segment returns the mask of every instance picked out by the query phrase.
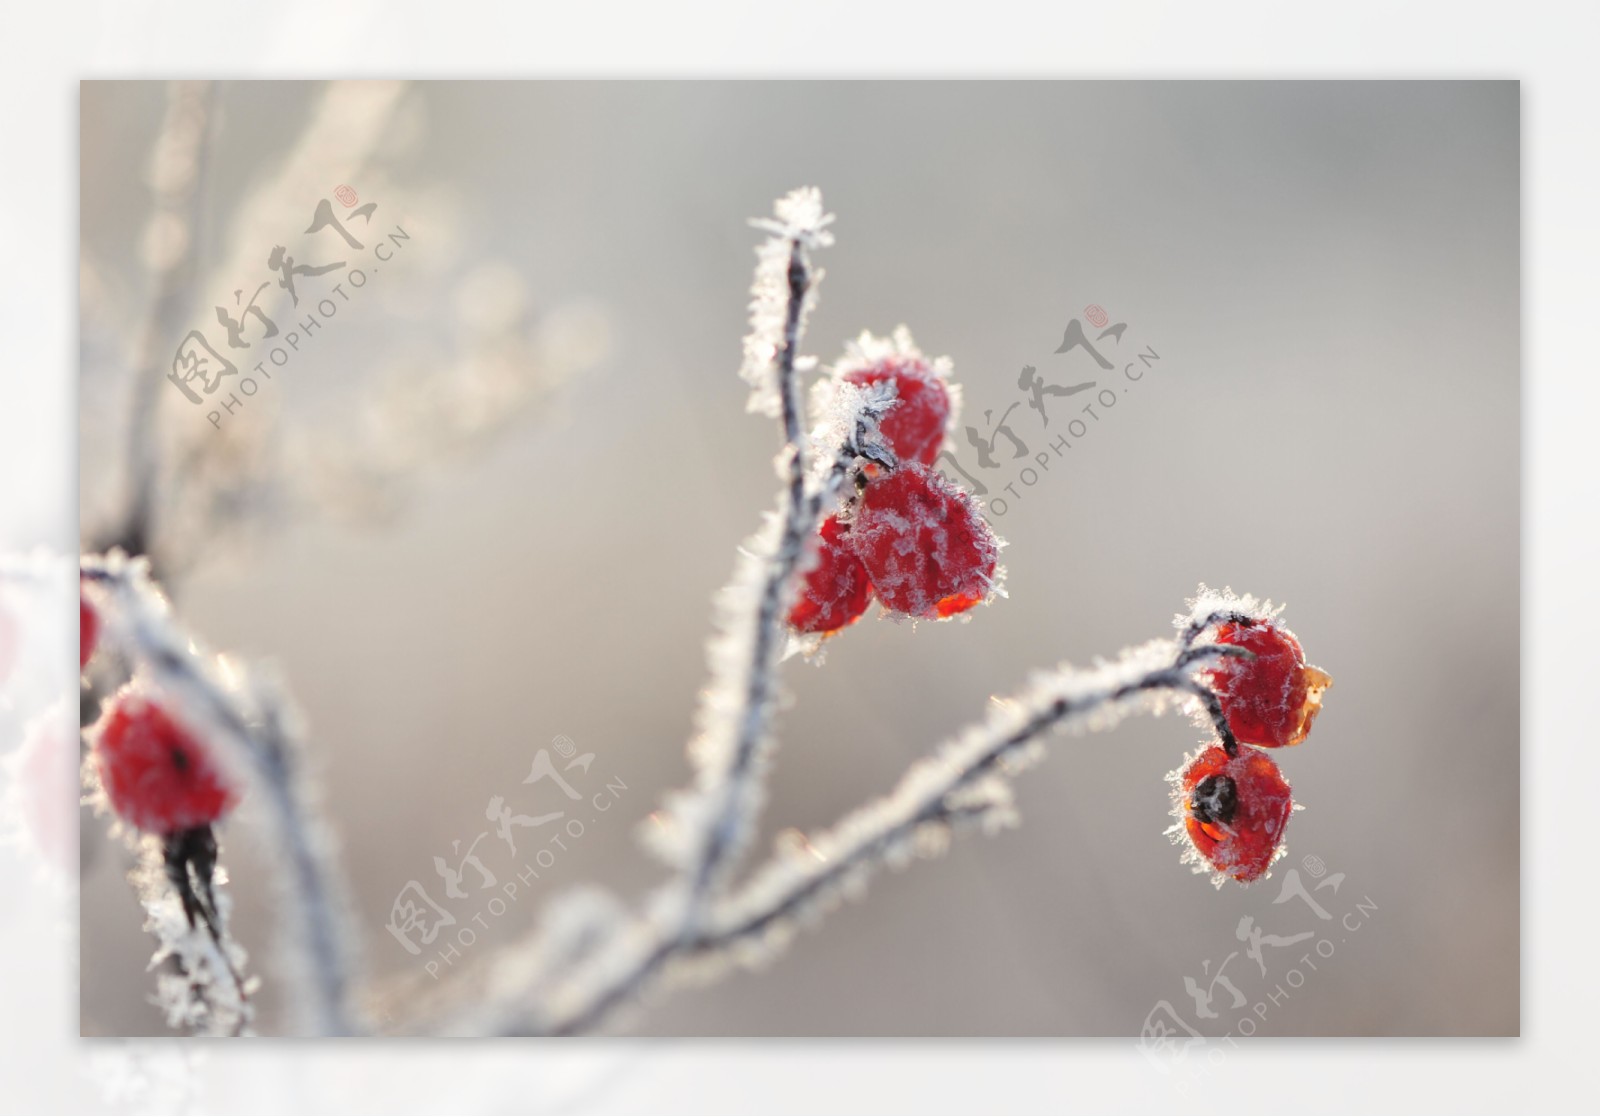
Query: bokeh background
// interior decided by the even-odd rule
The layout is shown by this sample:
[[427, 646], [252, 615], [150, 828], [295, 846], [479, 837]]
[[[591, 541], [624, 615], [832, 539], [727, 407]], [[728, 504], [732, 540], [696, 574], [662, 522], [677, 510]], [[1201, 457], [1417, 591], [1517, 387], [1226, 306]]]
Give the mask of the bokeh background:
[[[806, 349], [828, 362], [858, 331], [907, 324], [927, 351], [951, 356], [974, 422], [1017, 401], [1020, 366], [1077, 381], [1055, 349], [1069, 320], [1098, 303], [1160, 362], [1000, 517], [1010, 595], [963, 624], [910, 627], [870, 618], [833, 643], [821, 668], [793, 660], [765, 834], [819, 827], [889, 787], [911, 762], [1042, 665], [1103, 655], [1164, 632], [1200, 581], [1273, 597], [1335, 685], [1312, 740], [1280, 759], [1300, 801], [1285, 862], [1267, 885], [1216, 891], [1167, 844], [1167, 773], [1198, 740], [1182, 718], [1136, 719], [1103, 736], [1059, 740], [1018, 785], [1023, 827], [884, 877], [768, 969], [663, 1000], [633, 1026], [656, 1035], [1133, 1035], [1163, 1000], [1207, 1035], [1227, 1032], [1284, 979], [1292, 950], [1267, 948], [1264, 977], [1234, 932], [1242, 918], [1284, 937], [1315, 929], [1335, 951], [1256, 1023], [1269, 1035], [1515, 1034], [1519, 1029], [1518, 530], [1519, 97], [1516, 83], [446, 83], [334, 89], [312, 82], [220, 84], [187, 245], [200, 274], [183, 329], [262, 280], [273, 244], [330, 245], [299, 238], [318, 199], [347, 183], [412, 235], [393, 263], [219, 432], [166, 385], [147, 423], [129, 424], [157, 263], [178, 234], [149, 224], [169, 91], [159, 83], [95, 82], [82, 86], [82, 479], [85, 540], [107, 539], [126, 504], [130, 428], [168, 450], [160, 536], [179, 609], [213, 646], [277, 664], [305, 712], [374, 977], [429, 980], [384, 928], [397, 892], [414, 878], [443, 900], [433, 861], [482, 832], [487, 799], [556, 810], [521, 782], [536, 751], [562, 734], [596, 757], [586, 791], [620, 778], [627, 787], [466, 955], [526, 932], [550, 895], [591, 880], [630, 894], [658, 879], [633, 830], [665, 790], [680, 785], [713, 596], [776, 490], [773, 424], [746, 414], [737, 369], [755, 236], [745, 223], [794, 185], [816, 184], [839, 219]], [[84, 816], [81, 1030], [90, 1035], [162, 1034], [125, 853]], [[266, 852], [243, 824], [224, 834], [239, 935], [267, 976], [261, 1029], [276, 1026]], [[1311, 854], [1344, 881], [1315, 895], [1335, 917], [1366, 904], [1355, 931], [1277, 898], [1286, 871]], [[1199, 1021], [1184, 978], [1206, 986], [1222, 964], [1248, 1003]], [[478, 851], [501, 881], [518, 865], [491, 834]], [[1024, 404], [1012, 425], [1036, 451], [1049, 441]]]

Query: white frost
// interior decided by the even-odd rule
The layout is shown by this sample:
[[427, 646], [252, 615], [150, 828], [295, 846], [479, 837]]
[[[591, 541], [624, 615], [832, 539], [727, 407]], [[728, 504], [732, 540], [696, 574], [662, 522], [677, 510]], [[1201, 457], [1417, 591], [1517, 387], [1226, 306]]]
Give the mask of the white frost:
[[[739, 374], [751, 387], [748, 410], [775, 417], [781, 412], [782, 401], [776, 361], [785, 344], [790, 301], [789, 271], [792, 254], [832, 245], [833, 238], [826, 228], [834, 219], [823, 211], [820, 191], [811, 186], [796, 189], [775, 203], [775, 218], [752, 219], [751, 224], [771, 234], [757, 249], [758, 260], [750, 304], [749, 331], [744, 342], [744, 358]], [[800, 307], [799, 324], [801, 331], [815, 299], [816, 282], [821, 278], [821, 270], [812, 269], [807, 291]]]

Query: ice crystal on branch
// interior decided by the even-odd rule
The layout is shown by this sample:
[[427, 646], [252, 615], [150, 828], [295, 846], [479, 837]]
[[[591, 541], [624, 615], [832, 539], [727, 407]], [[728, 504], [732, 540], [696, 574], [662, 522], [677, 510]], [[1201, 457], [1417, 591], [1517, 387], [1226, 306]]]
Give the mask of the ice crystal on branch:
[[898, 402], [892, 383], [863, 386], [842, 383], [824, 396], [813, 396], [811, 410], [816, 425], [811, 436], [811, 443], [820, 450], [811, 483], [815, 490], [831, 490], [837, 487], [842, 468], [856, 458], [889, 466], [896, 464], [895, 456], [882, 435], [881, 424]]
[[139, 862], [129, 876], [146, 914], [145, 930], [153, 934], [159, 943], [148, 968], [157, 974], [156, 1003], [162, 1008], [169, 1026], [193, 1035], [244, 1035], [254, 1016], [250, 997], [259, 986], [259, 978], [243, 976], [247, 959], [244, 949], [226, 933], [232, 901], [221, 887], [227, 880], [220, 870], [215, 885], [217, 931], [215, 937], [205, 924], [192, 921], [169, 882], [160, 840], [148, 836], [139, 842]]
[[829, 408], [833, 395], [849, 387], [877, 386], [894, 388], [901, 400], [884, 423], [886, 440], [900, 456], [932, 465], [958, 422], [962, 401], [961, 387], [951, 379], [954, 365], [948, 356], [930, 358], [916, 345], [908, 328], [900, 324], [888, 338], [879, 338], [864, 330], [857, 339], [846, 344], [844, 356], [832, 366], [830, 375], [818, 381], [813, 390], [813, 410], [820, 413]]
[[[814, 302], [815, 285], [823, 273], [811, 270], [806, 258], [808, 251], [833, 244], [832, 235], [825, 229], [834, 219], [823, 211], [820, 191], [810, 186], [797, 189], [775, 203], [775, 218], [752, 219], [750, 224], [771, 234], [757, 249], [758, 260], [752, 292], [749, 323], [740, 375], [752, 388], [747, 409], [773, 417], [778, 416], [783, 406], [778, 365], [786, 351], [791, 351]], [[798, 302], [790, 296], [798, 291]]]
[[1207, 631], [1226, 621], [1269, 622], [1276, 620], [1283, 611], [1283, 606], [1274, 606], [1270, 600], [1262, 601], [1249, 594], [1237, 595], [1228, 586], [1218, 592], [1201, 582], [1195, 596], [1187, 601], [1189, 611], [1175, 615], [1174, 626], [1179, 634], [1179, 641], [1186, 646], [1192, 644]]

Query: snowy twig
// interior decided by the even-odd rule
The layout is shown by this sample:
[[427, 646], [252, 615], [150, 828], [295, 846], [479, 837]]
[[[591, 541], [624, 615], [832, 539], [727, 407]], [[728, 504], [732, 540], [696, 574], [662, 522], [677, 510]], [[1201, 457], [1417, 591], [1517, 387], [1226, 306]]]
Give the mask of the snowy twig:
[[[799, 841], [797, 847], [774, 857], [720, 908], [712, 928], [694, 945], [695, 954], [735, 953], [748, 942], [781, 937], [782, 929], [813, 909], [821, 911], [879, 867], [901, 865], [917, 852], [939, 852], [956, 823], [975, 823], [990, 833], [1014, 823], [1016, 817], [1006, 778], [1031, 761], [1037, 743], [1052, 730], [1078, 733], [1109, 728], [1127, 714], [1143, 708], [1159, 713], [1165, 701], [1177, 695], [1216, 699], [1190, 672], [1239, 650], [1215, 645], [1184, 651], [1173, 641], [1158, 641], [1126, 651], [1116, 661], [1085, 672], [1066, 665], [1036, 680], [1026, 692], [1011, 699], [997, 700], [988, 718], [948, 741], [930, 758], [912, 767], [889, 795], [850, 814], [829, 830]], [[1219, 709], [1212, 722], [1225, 743], [1234, 739]]]
[[887, 796], [853, 812], [827, 831], [791, 843], [754, 872], [747, 884], [713, 902], [705, 917], [686, 933], [665, 889], [604, 946], [579, 962], [559, 981], [550, 981], [550, 966], [534, 966], [538, 982], [497, 981], [484, 993], [490, 998], [450, 1024], [451, 1030], [530, 1034], [580, 1034], [602, 1026], [614, 1012], [658, 985], [709, 979], [731, 964], [756, 964], [784, 945], [799, 924], [830, 909], [882, 867], [904, 865], [914, 854], [941, 852], [956, 825], [974, 824], [990, 833], [1015, 822], [1008, 779], [1030, 759], [1042, 738], [1052, 731], [1084, 732], [1108, 729], [1131, 711], [1160, 712], [1175, 699], [1200, 699], [1216, 732], [1226, 744], [1233, 739], [1212, 694], [1194, 672], [1242, 650], [1214, 644], [1183, 648], [1177, 640], [1158, 640], [1126, 651], [1114, 661], [1084, 671], [1065, 666], [1036, 679], [1024, 693], [996, 703], [988, 718], [946, 742], [933, 756], [913, 767]]
[[743, 375], [752, 385], [752, 409], [770, 411], [774, 400], [781, 418], [784, 442], [780, 463], [788, 474], [776, 518], [776, 539], [771, 526], [749, 542], [743, 567], [724, 595], [722, 635], [710, 651], [712, 677], [697, 717], [698, 735], [690, 750], [699, 767], [696, 794], [679, 799], [672, 824], [681, 830], [678, 849], [671, 850], [683, 873], [682, 934], [692, 936], [707, 901], [748, 840], [760, 803], [762, 768], [777, 689], [776, 674], [786, 636], [785, 619], [796, 572], [817, 529], [824, 501], [832, 496], [843, 473], [847, 451], [841, 447], [821, 482], [808, 488], [809, 456], [797, 374], [799, 345], [817, 277], [809, 259], [809, 248], [831, 243], [818, 191], [803, 188], [776, 203], [777, 221], [757, 223], [774, 234], [760, 247]]
[[[750, 409], [780, 416], [784, 442], [778, 461], [786, 481], [775, 516], [743, 549], [739, 571], [719, 597], [719, 630], [708, 651], [712, 678], [702, 698], [690, 753], [697, 766], [696, 787], [675, 797], [653, 843], [679, 873], [626, 931], [615, 934], [564, 985], [567, 1007], [543, 1015], [532, 1027], [555, 1032], [583, 1030], [628, 998], [681, 948], [697, 941], [708, 904], [722, 886], [753, 831], [761, 803], [772, 710], [777, 697], [777, 671], [787, 637], [785, 622], [795, 576], [820, 521], [824, 503], [833, 496], [858, 448], [872, 436], [849, 422], [820, 477], [812, 478], [798, 376], [800, 340], [819, 274], [809, 260], [810, 249], [832, 243], [818, 191], [802, 188], [776, 203], [777, 220], [754, 222], [772, 234], [759, 249], [742, 377], [752, 386]], [[888, 405], [880, 397], [870, 397], [861, 404], [868, 428]], [[507, 1015], [516, 1020], [524, 1006], [511, 1003]]]
[[[786, 617], [795, 581], [826, 507], [853, 466], [864, 458], [892, 466], [894, 458], [877, 434], [877, 424], [894, 400], [885, 391], [843, 391], [818, 436], [829, 452], [815, 472], [801, 404], [799, 344], [820, 273], [810, 262], [810, 249], [832, 243], [818, 191], [801, 188], [776, 203], [776, 220], [753, 222], [773, 234], [760, 248], [742, 376], [752, 385], [751, 409], [780, 416], [784, 443], [778, 461], [786, 481], [775, 516], [743, 549], [740, 569], [719, 597], [720, 622], [709, 652], [712, 680], [704, 692], [690, 753], [697, 766], [696, 787], [673, 798], [661, 828], [651, 833], [652, 844], [679, 872], [629, 928], [614, 935], [564, 984], [567, 1004], [531, 1027], [560, 1033], [584, 1030], [625, 1000], [679, 951], [700, 942], [705, 914], [754, 830], [761, 802], [779, 664], [787, 637]], [[513, 999], [499, 1015], [518, 1020], [526, 1006]], [[548, 966], [534, 966], [528, 981], [548, 979]], [[535, 939], [535, 955], [549, 946]], [[528, 1029], [527, 1021], [506, 1027]]]
[[765, 560], [755, 614], [747, 620], [752, 629], [749, 658], [739, 675], [713, 681], [711, 692], [730, 691], [736, 696], [734, 709], [719, 709], [707, 698], [708, 739], [717, 736], [722, 725], [732, 726], [734, 736], [718, 757], [714, 739], [700, 753], [705, 757], [706, 801], [687, 882], [690, 890], [685, 911], [686, 931], [692, 931], [697, 914], [725, 864], [735, 859], [749, 828], [745, 821], [755, 811], [756, 769], [768, 733], [789, 585], [807, 540], [816, 529], [819, 501], [806, 500], [807, 453], [802, 435], [795, 367], [802, 312], [812, 282], [803, 241], [796, 235], [786, 239], [788, 261], [786, 273], [787, 294], [782, 343], [774, 360], [788, 465], [787, 486], [780, 511], [781, 533], [773, 553]]
[[[246, 954], [227, 931], [230, 902], [219, 879], [207, 882], [208, 911], [197, 926], [172, 884], [173, 867], [166, 860], [162, 841], [148, 836], [140, 841], [138, 863], [130, 876], [146, 914], [145, 927], [160, 943], [148, 967], [157, 972], [157, 1002], [165, 1011], [169, 1025], [193, 1034], [238, 1036], [246, 1034], [255, 1014], [250, 998], [260, 981], [242, 976]], [[176, 871], [188, 872], [186, 865]]]
[[1217, 592], [1202, 583], [1197, 595], [1190, 603], [1190, 611], [1174, 617], [1174, 625], [1178, 632], [1178, 642], [1183, 647], [1188, 647], [1208, 629], [1223, 623], [1250, 624], [1274, 620], [1282, 611], [1281, 606], [1276, 607], [1269, 601], [1260, 601], [1252, 595], [1236, 595], [1228, 588]]
[[306, 1029], [316, 1034], [345, 1034], [356, 1029], [349, 1010], [349, 945], [343, 919], [343, 893], [330, 862], [331, 841], [307, 797], [297, 765], [300, 747], [285, 701], [259, 673], [245, 674], [224, 658], [205, 655], [173, 619], [166, 598], [149, 576], [148, 561], [113, 554], [81, 558], [81, 576], [97, 588], [95, 598], [109, 640], [134, 660], [147, 686], [160, 694], [172, 712], [209, 742], [224, 765], [244, 778], [259, 793], [280, 859], [286, 940], [291, 952], [291, 975], [300, 986], [297, 1003], [307, 1012]]

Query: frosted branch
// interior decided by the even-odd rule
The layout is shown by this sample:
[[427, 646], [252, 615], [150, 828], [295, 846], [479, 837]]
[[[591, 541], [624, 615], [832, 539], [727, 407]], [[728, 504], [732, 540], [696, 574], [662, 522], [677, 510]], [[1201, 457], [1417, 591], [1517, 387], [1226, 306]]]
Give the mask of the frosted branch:
[[1270, 600], [1262, 601], [1249, 594], [1237, 596], [1229, 587], [1219, 591], [1211, 589], [1202, 582], [1195, 597], [1189, 601], [1189, 611], [1176, 615], [1174, 622], [1180, 646], [1189, 647], [1207, 630], [1224, 623], [1259, 623], [1273, 621], [1282, 611], [1282, 606], [1274, 606]]
[[140, 862], [130, 875], [146, 915], [145, 929], [155, 936], [159, 945], [148, 967], [157, 973], [157, 1004], [163, 1011], [170, 1027], [195, 1035], [237, 1036], [246, 1034], [255, 1014], [250, 999], [260, 980], [243, 976], [246, 959], [244, 950], [226, 931], [231, 908], [223, 875], [209, 886], [208, 895], [215, 906], [200, 923], [193, 920], [169, 882], [170, 867], [165, 864], [161, 841], [147, 835], [140, 843]]
[[778, 221], [758, 222], [774, 234], [760, 249], [743, 376], [757, 389], [752, 407], [769, 392], [782, 421], [783, 447], [779, 462], [787, 477], [777, 510], [760, 532], [747, 542], [734, 578], [718, 598], [719, 632], [709, 651], [711, 678], [700, 706], [691, 755], [698, 769], [695, 789], [676, 798], [658, 847], [679, 870], [685, 894], [680, 912], [685, 935], [691, 933], [708, 896], [745, 846], [761, 804], [764, 763], [777, 688], [776, 673], [786, 639], [785, 617], [796, 572], [817, 529], [824, 501], [834, 493], [850, 450], [841, 445], [834, 455], [834, 464], [816, 484], [808, 484], [809, 456], [798, 384], [798, 351], [807, 307], [814, 298], [815, 273], [808, 256], [810, 247], [830, 243], [816, 190], [798, 190], [777, 203]]
[[[1168, 638], [1129, 649], [1113, 660], [1083, 671], [1066, 665], [1036, 677], [1026, 689], [1010, 699], [996, 699], [988, 717], [951, 739], [909, 770], [888, 795], [855, 811], [827, 830], [807, 838], [790, 831], [782, 848], [735, 891], [719, 893], [702, 920], [684, 923], [681, 896], [668, 887], [658, 892], [639, 914], [585, 955], [566, 955], [570, 968], [562, 980], [551, 980], [552, 966], [516, 960], [521, 950], [507, 951], [487, 1000], [456, 1019], [449, 1030], [523, 1034], [580, 1034], [602, 1026], [615, 1012], [659, 986], [710, 980], [732, 965], [758, 965], [787, 944], [799, 926], [817, 919], [862, 888], [874, 872], [944, 851], [957, 828], [975, 827], [991, 834], [1016, 822], [1009, 779], [1034, 759], [1049, 732], [1084, 733], [1109, 729], [1131, 712], [1159, 712], [1195, 700], [1225, 743], [1233, 739], [1211, 693], [1194, 673], [1226, 656], [1248, 654], [1227, 645], [1187, 646]], [[536, 959], [547, 944], [522, 948]]]
[[[942, 853], [957, 825], [971, 825], [991, 834], [1015, 824], [1017, 818], [1008, 780], [1037, 757], [1042, 739], [1051, 732], [1084, 733], [1109, 729], [1131, 712], [1161, 712], [1177, 698], [1216, 699], [1190, 672], [1239, 650], [1216, 645], [1184, 650], [1174, 641], [1157, 641], [1126, 651], [1114, 661], [1083, 672], [1066, 665], [1036, 678], [1027, 690], [1009, 699], [996, 699], [987, 718], [946, 742], [930, 757], [913, 766], [890, 794], [853, 812], [831, 828], [810, 837], [791, 834], [787, 845], [719, 908], [709, 930], [694, 944], [692, 953], [713, 960], [757, 963], [786, 942], [795, 927], [828, 911], [880, 868], [905, 866], [915, 856]], [[1219, 708], [1212, 723], [1225, 742], [1233, 739]]]
[[[834, 219], [823, 212], [820, 192], [814, 188], [799, 188], [775, 203], [775, 219], [752, 219], [751, 224], [771, 234], [757, 249], [758, 260], [750, 307], [750, 328], [744, 343], [744, 359], [739, 374], [751, 387], [749, 410], [775, 417], [783, 410], [792, 410], [792, 401], [787, 394], [794, 384], [783, 382], [785, 364], [792, 373], [797, 343], [814, 298], [814, 285], [822, 273], [810, 274], [807, 252], [834, 243], [826, 227]], [[791, 432], [791, 443], [798, 437], [798, 429]]]
[[119, 648], [139, 668], [143, 682], [173, 714], [205, 740], [219, 762], [255, 791], [277, 852], [289, 975], [300, 996], [290, 999], [307, 1013], [306, 1028], [316, 1034], [345, 1034], [355, 1029], [348, 1005], [350, 985], [348, 937], [344, 926], [343, 891], [332, 865], [332, 841], [311, 802], [297, 765], [301, 750], [298, 728], [279, 690], [261, 672], [246, 672], [225, 658], [207, 655], [173, 619], [167, 599], [149, 576], [149, 562], [113, 552], [106, 556], [84, 556], [79, 564], [82, 578], [96, 588], [94, 596], [107, 642]]
[[[825, 508], [853, 466], [865, 459], [893, 466], [895, 459], [879, 435], [879, 422], [895, 401], [889, 387], [847, 388], [833, 397], [813, 436], [807, 439], [799, 383], [801, 335], [819, 273], [809, 261], [809, 248], [830, 243], [816, 190], [798, 190], [777, 203], [778, 220], [754, 222], [774, 235], [760, 248], [743, 376], [760, 396], [768, 392], [781, 420], [784, 443], [778, 461], [786, 482], [777, 510], [745, 545], [734, 577], [719, 595], [717, 633], [708, 649], [711, 677], [700, 706], [690, 753], [697, 769], [694, 787], [671, 797], [648, 841], [678, 873], [633, 923], [596, 946], [576, 977], [556, 987], [554, 1009], [529, 1014], [527, 1004], [514, 1002], [500, 1009], [493, 1028], [578, 1032], [600, 1020], [699, 933], [700, 924], [754, 830], [763, 798], [772, 708], [777, 696], [777, 671], [787, 643], [786, 617], [795, 576], [806, 558]], [[547, 962], [519, 973], [525, 993], [549, 973]], [[548, 935], [530, 948], [535, 959], [554, 950]], [[812, 446], [829, 451], [812, 468]], [[753, 397], [752, 410], [769, 410]]]

